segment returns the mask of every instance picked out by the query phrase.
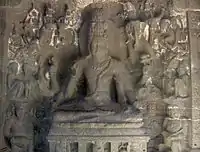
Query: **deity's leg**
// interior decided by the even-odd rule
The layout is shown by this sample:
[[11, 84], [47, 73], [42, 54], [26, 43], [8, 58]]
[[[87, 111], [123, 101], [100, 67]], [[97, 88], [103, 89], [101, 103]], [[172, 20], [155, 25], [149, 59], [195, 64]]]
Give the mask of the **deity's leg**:
[[[96, 82], [95, 80], [96, 85], [94, 93], [90, 96], [86, 98], [87, 101], [91, 103], [94, 103], [94, 107], [95, 106], [99, 109], [107, 111], [119, 111], [120, 107], [119, 104], [118, 104], [111, 100], [111, 88], [113, 76], [112, 69], [108, 68], [101, 76], [97, 77]], [[92, 86], [94, 86], [94, 83], [92, 84], [93, 81], [91, 81], [89, 80], [88, 84]], [[97, 73], [96, 75], [98, 75]]]
[[52, 74], [51, 73], [51, 78], [50, 85], [51, 89], [53, 92], [55, 94], [59, 92], [60, 88], [57, 77], [56, 73]]
[[22, 150], [22, 148], [17, 147], [19, 146], [13, 145], [12, 146], [11, 152], [21, 152]]
[[121, 82], [118, 82], [116, 77], [114, 77], [116, 85], [117, 98], [117, 102], [123, 107], [126, 107], [126, 101], [127, 101], [123, 86], [119, 83]]
[[23, 152], [27, 151], [27, 148], [23, 142], [23, 139], [22, 141], [20, 137], [19, 139], [14, 137], [13, 138], [11, 141], [11, 146], [12, 144], [11, 148], [11, 152]]
[[172, 152], [181, 152], [181, 148], [182, 150], [181, 146], [182, 146], [180, 141], [173, 141], [172, 143], [171, 150], [172, 148]]
[[119, 89], [120, 90], [124, 92], [124, 95], [127, 99], [130, 104], [134, 104], [134, 103], [136, 100], [135, 90], [134, 90], [132, 81], [132, 77], [130, 73], [126, 67], [122, 62], [117, 62], [117, 61], [112, 65], [114, 73], [114, 74], [116, 78], [116, 82], [120, 85], [118, 85]]

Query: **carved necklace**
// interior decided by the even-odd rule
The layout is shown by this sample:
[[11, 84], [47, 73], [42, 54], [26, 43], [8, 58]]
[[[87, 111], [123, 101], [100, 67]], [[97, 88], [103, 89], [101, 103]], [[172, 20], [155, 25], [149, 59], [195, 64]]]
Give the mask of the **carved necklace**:
[[[95, 71], [99, 72], [96, 77], [95, 86], [95, 87], [94, 91], [87, 95], [89, 96], [94, 95], [97, 90], [100, 77], [101, 77], [105, 74], [107, 67], [108, 69], [111, 63], [111, 59], [112, 59], [109, 55], [107, 60], [105, 60], [99, 64], [96, 65], [98, 66], [94, 66], [92, 67]], [[104, 67], [102, 67], [103, 64]]]
[[107, 67], [107, 65], [111, 59], [112, 58], [107, 57], [109, 58], [100, 62], [96, 62], [98, 61], [94, 60], [94, 57], [92, 60], [93, 64], [92, 69], [96, 71], [98, 71], [98, 70], [103, 68], [103, 70], [106, 65]]

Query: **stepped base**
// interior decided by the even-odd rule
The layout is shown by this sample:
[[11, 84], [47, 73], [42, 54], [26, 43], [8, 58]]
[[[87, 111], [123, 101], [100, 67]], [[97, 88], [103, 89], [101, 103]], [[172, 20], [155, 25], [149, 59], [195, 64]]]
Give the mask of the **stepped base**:
[[105, 152], [103, 151], [112, 152], [117, 152], [124, 149], [128, 152], [147, 152], [147, 144], [149, 140], [149, 136], [146, 133], [146, 129], [141, 127], [136, 129], [135, 124], [130, 122], [128, 123], [72, 123], [57, 123], [59, 122], [53, 124], [48, 136], [50, 152], [69, 152], [73, 151], [80, 152]]

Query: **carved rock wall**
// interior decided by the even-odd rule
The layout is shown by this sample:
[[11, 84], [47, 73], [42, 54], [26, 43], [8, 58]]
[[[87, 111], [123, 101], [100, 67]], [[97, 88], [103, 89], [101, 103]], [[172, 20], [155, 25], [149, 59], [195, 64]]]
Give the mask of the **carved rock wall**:
[[6, 9], [4, 9], [0, 8], [0, 149], [5, 147], [6, 146], [3, 138], [3, 132], [2, 128], [4, 121], [4, 115], [5, 117], [4, 112], [5, 112], [4, 109], [4, 105], [6, 105], [5, 100], [5, 95], [4, 97], [5, 92], [4, 87], [5, 87], [4, 82], [5, 78], [4, 76], [5, 68], [4, 70], [5, 50], [6, 42], [5, 38], [6, 32], [5, 33], [6, 29]]
[[[187, 141], [189, 141], [191, 148], [197, 149], [200, 148], [199, 142], [200, 134], [199, 117], [200, 99], [199, 92], [200, 88], [199, 79], [200, 74], [199, 73], [199, 40], [200, 4], [198, 0], [174, 0], [174, 7], [171, 13], [172, 20], [167, 19], [160, 23], [160, 25], [156, 25], [157, 20], [151, 20], [147, 23], [143, 23], [138, 26], [142, 27], [144, 24], [150, 30], [149, 41], [157, 55], [161, 58], [152, 65], [149, 61], [143, 60], [145, 62], [143, 70], [144, 75], [140, 85], [144, 88], [140, 88], [137, 97], [145, 102], [144, 109], [147, 109], [149, 115], [146, 118], [146, 125], [152, 133], [159, 134], [155, 137], [160, 137], [161, 132], [165, 130], [162, 127], [167, 109], [166, 109], [164, 101], [169, 105], [179, 106], [181, 112], [181, 110], [185, 109], [185, 115], [179, 119], [179, 121], [174, 123], [178, 124], [186, 119], [191, 120], [188, 126], [191, 127]], [[24, 28], [29, 32], [27, 41], [34, 43], [27, 49], [26, 43], [21, 39], [21, 35], [16, 35], [21, 32], [19, 22], [18, 22], [15, 29], [16, 31], [10, 34], [8, 53], [9, 61], [17, 60], [18, 65], [17, 69], [19, 73], [22, 72], [22, 67], [24, 63], [28, 63], [31, 69], [37, 66], [36, 59], [37, 61], [38, 54], [45, 58], [46, 54], [58, 51], [59, 46], [62, 48], [62, 44], [57, 38], [55, 25], [50, 24], [47, 28], [47, 32], [42, 34], [46, 35], [42, 38], [43, 45], [42, 43], [43, 50], [38, 47], [37, 37], [35, 40], [35, 34], [39, 25], [35, 25], [29, 22]], [[6, 74], [5, 70], [7, 65], [4, 61], [6, 57], [4, 52], [7, 48], [5, 40], [5, 29], [7, 25], [5, 25], [6, 11], [0, 8], [0, 88], [0, 125], [2, 124], [4, 119], [3, 108], [5, 104], [1, 105], [5, 99], [1, 97], [4, 95], [5, 87], [4, 88]], [[19, 5], [12, 9], [8, 9], [8, 24], [13, 25], [11, 24], [17, 20], [29, 19], [31, 13], [27, 14], [31, 5], [32, 4], [25, 0]], [[70, 30], [66, 30], [61, 26], [60, 31], [62, 39], [70, 39], [70, 44], [74, 43], [76, 47], [76, 40], [74, 33], [75, 28], [73, 20], [70, 22], [66, 23], [68, 28], [70, 27]], [[74, 2], [65, 1], [73, 8], [75, 2], [77, 8], [81, 9], [93, 1], [78, 1]], [[161, 41], [157, 37], [160, 31], [166, 34], [175, 34], [175, 42], [171, 41], [170, 38], [163, 41], [164, 37]], [[35, 2], [33, 6], [39, 9], [30, 8], [37, 14], [38, 10], [40, 11], [40, 2]], [[1, 1], [0, 5], [5, 5], [5, 1]], [[16, 12], [16, 16], [12, 14], [13, 9]], [[20, 48], [15, 47], [19, 42]], [[22, 83], [18, 83], [19, 87], [23, 86]], [[45, 112], [45, 109], [41, 108], [43, 113], [42, 116]], [[1, 142], [0, 144], [0, 148], [5, 143]], [[9, 5], [11, 6], [11, 1], [7, 1]], [[16, 1], [12, 5], [14, 5], [20, 1]], [[47, 98], [48, 99], [43, 98], [42, 100], [52, 100]], [[170, 115], [166, 120], [171, 119]], [[49, 10], [50, 15], [53, 13]], [[77, 14], [73, 12], [75, 17]], [[62, 52], [59, 56], [63, 56]], [[48, 108], [45, 104], [44, 107]], [[158, 28], [158, 34], [156, 28]], [[49, 95], [51, 92], [47, 92]]]

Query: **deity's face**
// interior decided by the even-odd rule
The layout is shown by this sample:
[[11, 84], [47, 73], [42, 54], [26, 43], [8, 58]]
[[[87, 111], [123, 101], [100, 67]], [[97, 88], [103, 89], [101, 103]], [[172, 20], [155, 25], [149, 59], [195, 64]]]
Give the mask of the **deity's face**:
[[53, 65], [54, 64], [56, 63], [56, 60], [54, 56], [53, 56], [49, 58], [49, 64]]
[[38, 11], [35, 9], [33, 9], [33, 11], [32, 9], [26, 18], [26, 22], [27, 20], [31, 25], [36, 26], [38, 25], [39, 21], [39, 11]]
[[168, 113], [169, 117], [178, 119], [179, 118], [182, 116], [183, 116], [184, 110], [177, 106], [173, 106], [172, 104], [172, 106], [168, 106]]
[[19, 106], [21, 107], [17, 107], [16, 110], [16, 114], [19, 119], [23, 119], [25, 114], [25, 110], [23, 106]]
[[171, 21], [171, 23], [170, 27], [175, 30], [179, 28], [178, 23], [177, 25], [177, 21], [174, 17]]
[[15, 114], [15, 109], [14, 105], [10, 105], [10, 106], [7, 111], [6, 114], [7, 118], [9, 118]]
[[156, 17], [159, 13], [160, 15], [161, 9], [160, 3], [156, 0], [147, 0], [145, 4], [145, 11], [148, 11], [154, 13], [152, 14], [156, 14]]
[[22, 69], [24, 73], [24, 74], [27, 78], [31, 78], [33, 75], [34, 74], [38, 71], [38, 65], [35, 65], [37, 64], [33, 62], [35, 61], [29, 61], [29, 63], [24, 63], [22, 67]]
[[150, 10], [149, 11], [152, 10], [155, 6], [153, 2], [151, 1], [153, 0], [147, 0], [145, 4], [145, 10], [148, 10], [146, 11]]
[[165, 20], [161, 20], [160, 27], [162, 33], [166, 33], [169, 28], [170, 25], [170, 21], [167, 19], [163, 19]]
[[8, 67], [8, 73], [11, 73], [16, 75], [17, 74], [19, 69], [19, 65], [15, 62], [13, 62], [9, 64]]

